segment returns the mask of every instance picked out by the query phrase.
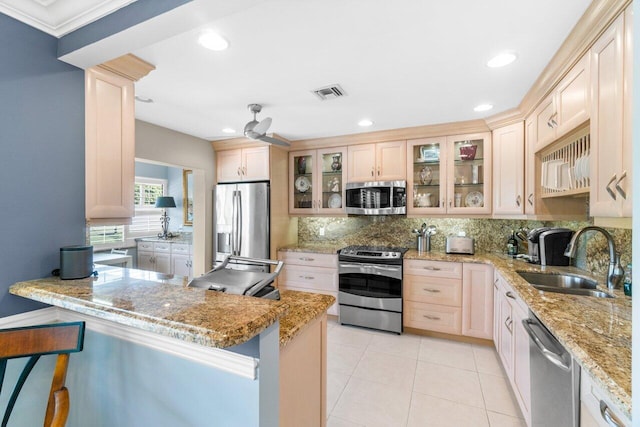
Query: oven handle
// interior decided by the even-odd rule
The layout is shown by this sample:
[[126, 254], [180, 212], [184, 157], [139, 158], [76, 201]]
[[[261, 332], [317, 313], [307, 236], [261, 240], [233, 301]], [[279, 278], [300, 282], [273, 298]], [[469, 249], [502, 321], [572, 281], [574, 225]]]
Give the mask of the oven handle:
[[369, 264], [339, 263], [339, 275], [353, 273], [372, 274], [399, 279], [402, 280], [402, 266], [385, 266], [377, 264]]
[[356, 268], [358, 269], [362, 267], [368, 267], [373, 268], [378, 270], [395, 272], [401, 270], [401, 266], [387, 267], [375, 264], [364, 264], [366, 263], [358, 264], [353, 264], [341, 263], [339, 268]]

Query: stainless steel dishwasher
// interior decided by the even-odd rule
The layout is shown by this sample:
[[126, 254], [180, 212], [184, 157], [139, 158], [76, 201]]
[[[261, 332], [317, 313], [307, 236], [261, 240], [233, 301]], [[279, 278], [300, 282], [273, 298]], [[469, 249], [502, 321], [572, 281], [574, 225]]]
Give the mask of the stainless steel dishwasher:
[[541, 322], [529, 310], [529, 318], [522, 321], [525, 329], [529, 336], [530, 369], [531, 387], [531, 420], [532, 426], [539, 427], [579, 427], [579, 398], [580, 368], [571, 356]]

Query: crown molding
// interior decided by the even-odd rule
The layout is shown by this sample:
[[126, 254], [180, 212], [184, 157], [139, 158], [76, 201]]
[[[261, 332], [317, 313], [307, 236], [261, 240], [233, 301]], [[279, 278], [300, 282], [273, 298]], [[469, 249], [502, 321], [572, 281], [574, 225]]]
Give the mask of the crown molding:
[[524, 121], [524, 116], [520, 110], [516, 108], [497, 114], [492, 116], [485, 119], [485, 122], [491, 131], [492, 130], [519, 122]]
[[157, 68], [153, 65], [132, 54], [127, 54], [98, 65], [98, 67], [102, 68], [116, 74], [133, 81], [137, 81], [144, 77]]

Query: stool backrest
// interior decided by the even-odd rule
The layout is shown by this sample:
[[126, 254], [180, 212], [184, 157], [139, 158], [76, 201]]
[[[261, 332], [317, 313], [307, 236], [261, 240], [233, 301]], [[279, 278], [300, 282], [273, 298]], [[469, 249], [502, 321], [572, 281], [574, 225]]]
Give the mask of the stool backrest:
[[26, 357], [30, 358], [19, 377], [8, 402], [0, 427], [6, 427], [19, 394], [28, 376], [39, 359], [43, 355], [58, 354], [50, 391], [44, 423], [44, 427], [61, 427], [65, 425], [69, 409], [69, 398], [68, 391], [65, 386], [66, 375], [70, 353], [82, 351], [84, 339], [85, 322], [70, 322], [5, 329], [0, 329], [0, 392], [2, 388], [8, 359]]

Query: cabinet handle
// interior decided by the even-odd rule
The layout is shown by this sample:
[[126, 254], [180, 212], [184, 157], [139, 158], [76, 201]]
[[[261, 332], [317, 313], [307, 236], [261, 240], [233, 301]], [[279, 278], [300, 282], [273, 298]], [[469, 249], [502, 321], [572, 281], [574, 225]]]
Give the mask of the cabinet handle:
[[615, 182], [617, 178], [616, 174], [614, 174], [606, 186], [606, 190], [609, 194], [612, 199], [615, 200], [616, 200], [616, 195], [610, 187], [610, 185]]
[[437, 316], [425, 315], [422, 316], [425, 318], [426, 318], [430, 320], [434, 320], [438, 321], [442, 319], [441, 318]]
[[318, 200], [318, 209], [322, 208], [322, 204], [321, 200]]
[[371, 175], [372, 177], [375, 176], [375, 167], [372, 167], [371, 171]]
[[424, 291], [434, 293], [440, 293], [441, 291], [437, 289], [423, 288]]
[[238, 167], [237, 172], [238, 176], [241, 176], [241, 167]]
[[243, 176], [244, 175], [248, 174], [247, 173], [247, 169], [245, 165], [242, 169]]
[[623, 427], [623, 423], [613, 414], [607, 404], [602, 400], [600, 400], [600, 412], [602, 417], [610, 426], [617, 427]]
[[507, 291], [505, 295], [509, 298], [513, 299], [515, 300], [516, 298], [511, 291]]
[[511, 327], [513, 322], [510, 316], [506, 318], [504, 323], [505, 325], [505, 326], [509, 332], [510, 333], [512, 333], [512, 331]]
[[556, 117], [557, 117], [558, 113], [556, 112], [550, 116], [548, 121], [547, 123], [548, 127], [553, 129], [553, 128], [557, 127], [557, 121], [553, 118]]
[[425, 266], [424, 268], [423, 266], [423, 269], [433, 271], [440, 271], [441, 269], [441, 268], [429, 266]]
[[306, 276], [303, 275], [299, 276], [299, 278], [309, 280], [313, 280], [316, 278], [313, 276]]
[[312, 202], [312, 208], [315, 209], [316, 207], [316, 202], [314, 199]]
[[627, 173], [625, 169], [620, 177], [616, 182], [615, 187], [618, 192], [622, 197], [625, 201], [626, 199], [626, 193], [620, 186], [621, 181], [625, 179], [627, 175]]
[[380, 170], [380, 166], [378, 166], [378, 168], [377, 173], [379, 177], [381, 173]]
[[521, 205], [521, 197], [519, 194], [516, 199], [516, 204], [519, 208]]
[[451, 198], [449, 201], [449, 206], [452, 207], [453, 206], [453, 202]]
[[532, 199], [534, 195], [535, 194], [531, 193], [530, 194], [527, 199], [528, 203], [532, 206], [533, 206], [533, 201]]
[[299, 260], [304, 261], [314, 261], [314, 258], [304, 257], [300, 257]]

